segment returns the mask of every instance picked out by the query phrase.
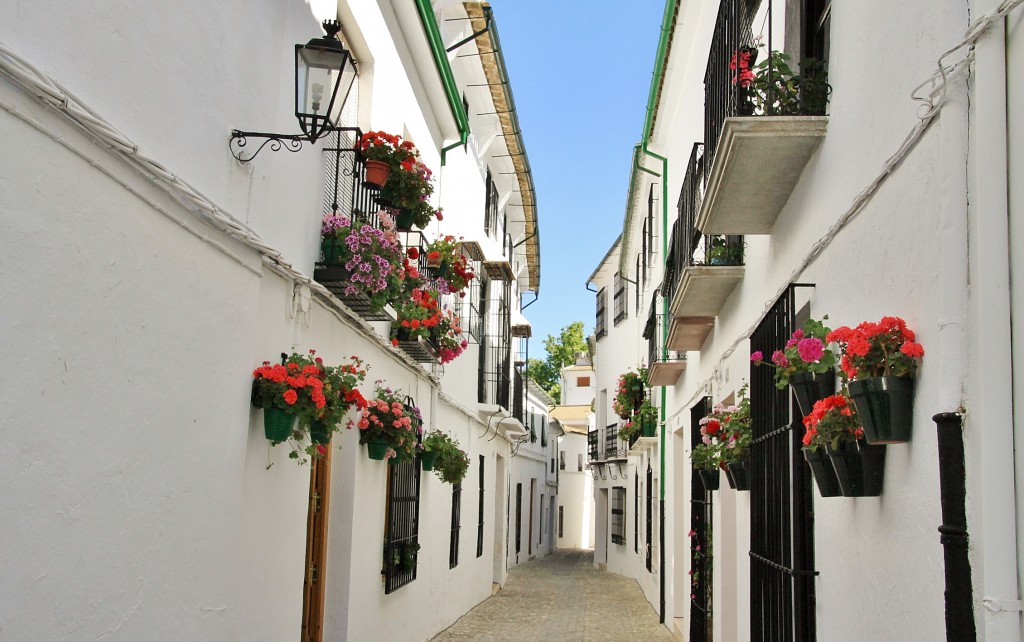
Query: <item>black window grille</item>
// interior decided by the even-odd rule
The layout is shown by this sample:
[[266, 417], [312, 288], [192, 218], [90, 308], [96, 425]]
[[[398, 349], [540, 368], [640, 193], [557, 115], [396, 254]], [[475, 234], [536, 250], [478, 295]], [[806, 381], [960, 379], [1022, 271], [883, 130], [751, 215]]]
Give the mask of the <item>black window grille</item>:
[[542, 447], [546, 448], [548, 444], [546, 432], [546, 416], [541, 415], [541, 441]]
[[[816, 640], [812, 501], [809, 469], [802, 462], [800, 422], [799, 413], [793, 411], [789, 391], [775, 388], [772, 369], [752, 367], [750, 373], [750, 396], [752, 412], [750, 552], [751, 564], [751, 639], [768, 642], [812, 641]], [[761, 350], [766, 355], [783, 348], [795, 326], [794, 287], [790, 287], [772, 307], [751, 336], [751, 350]]]
[[654, 245], [654, 233], [655, 223], [654, 216], [655, 208], [654, 193], [655, 195], [654, 185], [651, 185], [649, 192], [647, 214], [645, 224], [645, 246], [646, 250], [645, 257], [645, 266], [650, 267], [654, 265], [653, 259], [656, 249]]
[[516, 489], [516, 516], [515, 527], [515, 550], [517, 554], [521, 551], [522, 512], [522, 484], [517, 482]]
[[385, 593], [390, 593], [416, 579], [419, 544], [418, 539], [418, 521], [420, 490], [420, 468], [417, 460], [406, 463], [388, 465], [387, 507], [385, 526], [384, 565], [383, 572], [385, 580]]
[[588, 432], [588, 459], [591, 461], [600, 461], [599, 440], [599, 434], [597, 430], [592, 430]]
[[641, 252], [638, 258], [642, 270], [638, 270], [638, 280], [646, 287], [647, 282], [648, 258], [648, 221], [645, 217], [641, 236], [642, 240], [642, 245]]
[[477, 277], [469, 281], [465, 297], [460, 297], [461, 305], [460, 320], [467, 340], [474, 343], [480, 343], [483, 336], [483, 325], [484, 319], [482, 311], [483, 304], [481, 283], [483, 279], [481, 261], [468, 260], [468, 266]]
[[461, 494], [462, 490], [461, 483], [453, 484], [452, 497], [451, 530], [450, 541], [449, 567], [454, 568], [458, 565], [459, 553], [461, 510]]
[[614, 325], [618, 325], [627, 315], [626, 301], [627, 295], [626, 280], [621, 277], [620, 273], [616, 272], [614, 276], [613, 305], [613, 321]]
[[484, 307], [486, 320], [483, 340], [481, 344], [478, 401], [482, 403], [495, 404], [511, 410], [512, 376], [511, 322], [509, 303], [511, 296], [511, 282], [497, 281], [486, 281], [481, 283], [482, 289], [482, 296], [486, 302]]
[[566, 455], [565, 451], [559, 451], [559, 470], [565, 470], [566, 466]]
[[559, 538], [563, 537], [564, 529], [564, 507], [559, 505], [558, 510], [558, 536]]
[[[694, 642], [710, 642], [709, 632], [713, 621], [712, 594], [713, 568], [712, 527], [713, 493], [707, 491], [699, 476], [696, 468], [691, 470], [690, 549], [690, 640]], [[710, 397], [705, 397], [691, 409], [691, 449], [702, 442], [699, 421], [707, 415], [711, 407]]]
[[476, 557], [481, 557], [483, 553], [484, 527], [484, 512], [485, 508], [484, 504], [485, 492], [484, 479], [485, 481], [485, 457], [480, 454], [478, 472], [479, 476], [478, 489], [478, 522], [476, 552]]
[[803, 44], [802, 50], [804, 58], [812, 58], [823, 61], [827, 61], [829, 54], [831, 7], [831, 0], [804, 0], [803, 5], [802, 24]]
[[602, 338], [607, 334], [606, 321], [606, 303], [607, 293], [604, 287], [597, 293], [596, 302], [595, 337], [598, 339]]
[[612, 488], [611, 503], [611, 540], [613, 544], [623, 545], [626, 543], [625, 532], [625, 525], [626, 491], [625, 487], [616, 486]]
[[550, 459], [550, 473], [554, 474], [556, 470], [555, 462], [555, 458], [553, 457], [551, 458]]
[[531, 427], [531, 435], [533, 432], [533, 414], [524, 412], [526, 388], [523, 375], [516, 369], [513, 373], [513, 407], [512, 412], [514, 417], [524, 424], [528, 421], [527, 414], [529, 414], [529, 420]]
[[653, 572], [653, 515], [654, 497], [653, 471], [648, 461], [648, 467], [646, 477], [646, 490], [645, 523], [646, 527], [645, 538], [646, 543], [645, 552], [645, 565], [648, 572]]
[[486, 177], [485, 208], [485, 212], [484, 229], [487, 236], [493, 239], [498, 238], [498, 231], [502, 229], [503, 224], [499, 219], [499, 200], [497, 188], [493, 181], [490, 169], [488, 169]]
[[[636, 260], [635, 273], [637, 276], [637, 283], [634, 288], [635, 294], [635, 314], [640, 315], [642, 297], [641, 296], [641, 290], [644, 289], [639, 286], [639, 281], [641, 277], [640, 255], [638, 255]], [[646, 283], [646, 278], [644, 275], [644, 280]]]
[[618, 424], [608, 425], [605, 431], [605, 442], [604, 459], [618, 459], [621, 455], [624, 459], [625, 449], [623, 446], [622, 441], [618, 439]]

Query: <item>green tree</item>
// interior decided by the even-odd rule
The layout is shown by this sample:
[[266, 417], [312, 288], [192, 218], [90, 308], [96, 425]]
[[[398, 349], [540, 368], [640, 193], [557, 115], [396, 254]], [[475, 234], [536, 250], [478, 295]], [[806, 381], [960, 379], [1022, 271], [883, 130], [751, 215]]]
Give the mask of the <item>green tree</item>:
[[562, 328], [557, 338], [549, 334], [543, 342], [547, 355], [545, 359], [529, 359], [527, 375], [552, 397], [557, 403], [561, 403], [560, 376], [561, 368], [574, 364], [577, 353], [582, 352], [589, 355], [589, 347], [584, 336], [584, 325], [582, 321], [576, 321]]

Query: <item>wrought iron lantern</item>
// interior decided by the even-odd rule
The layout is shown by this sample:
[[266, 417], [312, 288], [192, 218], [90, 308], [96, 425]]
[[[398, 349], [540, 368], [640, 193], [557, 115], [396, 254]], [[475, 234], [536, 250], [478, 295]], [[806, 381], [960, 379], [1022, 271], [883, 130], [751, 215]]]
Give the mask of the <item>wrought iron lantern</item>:
[[336, 36], [342, 27], [337, 20], [322, 22], [326, 37], [313, 38], [304, 45], [295, 44], [295, 83], [296, 93], [295, 114], [307, 139], [312, 143], [337, 123], [338, 115], [348, 96], [356, 76], [355, 61]]
[[[281, 134], [233, 130], [229, 144], [232, 154], [241, 162], [249, 162], [269, 143], [273, 152], [282, 148], [295, 152], [301, 149], [303, 141], [313, 143], [326, 134], [340, 129], [337, 124], [340, 112], [350, 93], [357, 74], [356, 63], [350, 52], [346, 50], [338, 37], [341, 27], [337, 20], [324, 20], [322, 26], [326, 35], [309, 40], [306, 44], [295, 44], [295, 114], [303, 134]], [[247, 155], [244, 150], [249, 138], [266, 139], [255, 151]]]

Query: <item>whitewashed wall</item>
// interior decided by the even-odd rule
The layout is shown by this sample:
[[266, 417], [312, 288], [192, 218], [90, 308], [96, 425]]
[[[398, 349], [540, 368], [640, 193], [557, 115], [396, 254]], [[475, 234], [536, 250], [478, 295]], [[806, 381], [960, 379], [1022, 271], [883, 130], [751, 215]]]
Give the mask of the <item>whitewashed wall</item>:
[[[566, 468], [560, 472], [559, 489], [559, 505], [563, 513], [563, 522], [562, 537], [558, 538], [557, 544], [558, 548], [592, 548], [594, 541], [593, 483], [591, 470], [587, 464], [587, 440], [586, 435], [575, 432], [566, 431], [565, 435], [559, 438], [561, 450], [565, 453]], [[579, 470], [579, 458], [582, 454], [584, 464], [583, 471]]]

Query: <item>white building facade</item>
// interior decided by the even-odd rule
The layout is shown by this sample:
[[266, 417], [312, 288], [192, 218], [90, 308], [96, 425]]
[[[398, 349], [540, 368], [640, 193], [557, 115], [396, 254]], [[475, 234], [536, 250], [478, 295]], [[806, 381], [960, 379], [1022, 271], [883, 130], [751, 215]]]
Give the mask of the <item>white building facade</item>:
[[[1023, 11], [1017, 2], [909, 2], [897, 7], [837, 3], [727, 1], [707, 3], [667, 2], [641, 141], [636, 148], [622, 235], [590, 280], [598, 291], [613, 292], [615, 273], [639, 284], [643, 324], [621, 339], [611, 324], [596, 342], [598, 431], [614, 425], [600, 391], [639, 359], [648, 367], [661, 419], [656, 449], [664, 445], [664, 578], [656, 592], [640, 581], [667, 626], [687, 640], [975, 639], [1021, 639], [1019, 458], [1009, 450], [1020, 431], [1018, 349], [1011, 337], [1020, 319], [1019, 268], [1010, 258], [1020, 241], [1021, 76]], [[877, 497], [822, 497], [801, 454], [802, 418], [787, 392], [774, 389], [769, 368], [751, 366], [751, 352], [779, 350], [805, 319], [827, 316], [831, 328], [894, 316], [904, 318], [926, 350], [914, 384], [912, 440], [886, 446], [883, 487]], [[705, 491], [691, 470], [689, 458], [701, 418], [712, 404], [731, 400], [749, 383], [754, 427], [750, 489]], [[778, 113], [779, 105], [755, 107], [744, 99], [741, 57], [752, 50], [752, 67], [774, 51], [787, 53], [795, 73], [807, 57], [825, 61], [830, 88], [827, 108]], [[957, 412], [963, 426], [969, 577], [946, 581], [940, 524], [955, 548], [962, 532], [942, 515], [934, 414]], [[614, 563], [616, 546], [599, 525], [605, 508], [598, 494], [598, 551], [606, 541], [609, 569], [635, 577], [638, 560]], [[731, 261], [713, 261], [718, 240], [737, 255]], [[598, 293], [596, 309], [611, 312]], [[957, 605], [968, 605], [966, 624]]]
[[[0, 479], [6, 489], [0, 538], [10, 553], [0, 585], [0, 630], [13, 639], [81, 639], [424, 640], [444, 629], [506, 581], [508, 506], [516, 444], [529, 432], [513, 414], [511, 321], [524, 293], [539, 291], [539, 238], [530, 171], [489, 6], [485, 3], [375, 2], [287, 2], [241, 8], [190, 1], [147, 7], [117, 1], [72, 8], [20, 7], [0, 27], [0, 127], [9, 145], [0, 157], [4, 313], [0, 317], [7, 371], [2, 380], [5, 433], [19, 435], [0, 450]], [[422, 243], [449, 234], [459, 237], [477, 275], [464, 300], [450, 300], [466, 324], [467, 351], [445, 366], [392, 345], [388, 320], [370, 319], [312, 278], [320, 253], [320, 217], [334, 209], [349, 216], [360, 210], [352, 131], [286, 151], [255, 136], [229, 149], [231, 130], [294, 133], [294, 45], [322, 35], [320, 20], [341, 20], [340, 40], [357, 61], [355, 84], [338, 125], [396, 133], [415, 143], [435, 177], [432, 204], [445, 214], [422, 231]], [[280, 354], [312, 348], [331, 366], [358, 355], [370, 369], [362, 394], [372, 399], [375, 379], [410, 396], [423, 412], [425, 428], [445, 430], [466, 451], [471, 462], [460, 491], [414, 465], [417, 547], [409, 577], [392, 587], [382, 549], [397, 498], [394, 467], [368, 458], [355, 430], [338, 432], [327, 457], [311, 467], [297, 465], [263, 436], [263, 413], [250, 404], [253, 369]], [[535, 473], [550, 508], [550, 452]], [[484, 56], [450, 57], [444, 50], [463, 41], [459, 53], [500, 52]], [[332, 190], [334, 177], [350, 187]]]

